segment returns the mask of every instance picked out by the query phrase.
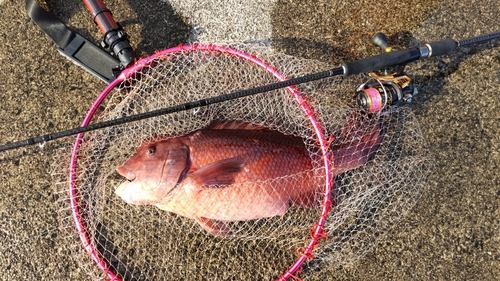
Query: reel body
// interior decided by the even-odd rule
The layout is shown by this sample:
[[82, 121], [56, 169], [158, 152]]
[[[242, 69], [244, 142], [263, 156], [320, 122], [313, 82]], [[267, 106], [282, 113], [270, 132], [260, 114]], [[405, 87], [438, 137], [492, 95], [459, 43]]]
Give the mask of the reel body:
[[418, 93], [411, 80], [406, 74], [393, 74], [384, 76], [380, 76], [373, 72], [368, 74], [372, 77], [365, 83], [358, 87], [356, 94], [356, 100], [359, 107], [369, 113], [377, 113], [389, 106], [393, 106], [411, 102], [413, 96]]

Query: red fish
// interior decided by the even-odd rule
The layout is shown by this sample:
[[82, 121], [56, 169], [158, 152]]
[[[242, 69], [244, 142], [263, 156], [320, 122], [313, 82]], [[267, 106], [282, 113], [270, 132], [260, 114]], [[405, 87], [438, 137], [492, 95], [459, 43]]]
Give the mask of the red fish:
[[[215, 235], [229, 235], [231, 231], [224, 222], [249, 220], [284, 215], [292, 204], [302, 207], [313, 207], [321, 193], [321, 186], [313, 177], [311, 158], [301, 138], [242, 122], [219, 123], [184, 136], [161, 140], [147, 139], [139, 148], [137, 153], [116, 169], [118, 173], [128, 179], [117, 188], [115, 193], [128, 203], [135, 204], [152, 204], [161, 209], [194, 219], [208, 232]], [[351, 118], [341, 134], [342, 143], [333, 146], [336, 169], [335, 175], [365, 164], [376, 151], [383, 137], [380, 125], [375, 126], [368, 131], [364, 130], [357, 118]], [[288, 181], [272, 180], [287, 177]]]

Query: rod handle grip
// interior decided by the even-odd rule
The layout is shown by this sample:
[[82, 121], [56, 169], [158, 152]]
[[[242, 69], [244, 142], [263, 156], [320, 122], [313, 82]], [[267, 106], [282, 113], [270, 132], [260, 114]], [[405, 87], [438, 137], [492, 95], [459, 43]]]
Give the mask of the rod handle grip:
[[386, 67], [404, 64], [420, 59], [420, 50], [417, 48], [413, 49], [409, 49], [390, 52], [366, 58], [350, 62], [346, 62], [341, 65], [344, 71], [344, 76], [362, 73], [369, 72], [386, 68]]
[[447, 38], [443, 40], [430, 43], [427, 45], [431, 48], [430, 49], [429, 57], [439, 56], [442, 55], [447, 54], [453, 51], [457, 48], [458, 44], [456, 41], [450, 38]]

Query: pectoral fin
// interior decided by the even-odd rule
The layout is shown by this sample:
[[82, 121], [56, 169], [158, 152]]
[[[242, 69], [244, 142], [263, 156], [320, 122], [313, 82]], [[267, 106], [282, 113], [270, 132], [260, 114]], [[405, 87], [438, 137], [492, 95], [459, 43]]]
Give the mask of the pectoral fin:
[[243, 166], [243, 161], [239, 159], [235, 158], [229, 158], [214, 162], [202, 167], [189, 175], [198, 186], [215, 186], [228, 185], [233, 184], [235, 180], [235, 176], [242, 170]]
[[216, 220], [204, 218], [202, 217], [196, 217], [195, 220], [199, 223], [201, 227], [207, 231], [209, 233], [216, 236], [226, 236], [231, 235], [232, 231], [231, 230], [224, 222]]

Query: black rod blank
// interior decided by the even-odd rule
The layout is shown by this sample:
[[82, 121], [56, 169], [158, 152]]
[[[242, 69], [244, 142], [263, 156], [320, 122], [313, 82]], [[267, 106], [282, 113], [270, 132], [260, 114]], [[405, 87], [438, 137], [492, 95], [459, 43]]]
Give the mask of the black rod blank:
[[248, 96], [270, 91], [290, 86], [309, 82], [343, 74], [343, 68], [336, 68], [330, 70], [290, 79], [249, 89], [234, 92], [210, 98], [195, 101], [156, 110], [135, 115], [128, 116], [116, 119], [93, 124], [87, 126], [77, 127], [72, 129], [35, 137], [24, 140], [3, 145], [0, 146], [0, 151], [4, 151], [44, 142], [78, 134], [127, 123], [158, 116], [188, 110], [194, 108], [210, 105]]
[[500, 38], [500, 32], [496, 32], [491, 34], [480, 36], [463, 40], [458, 42], [457, 47], [465, 46], [467, 45], [480, 43], [488, 41], [493, 39]]

